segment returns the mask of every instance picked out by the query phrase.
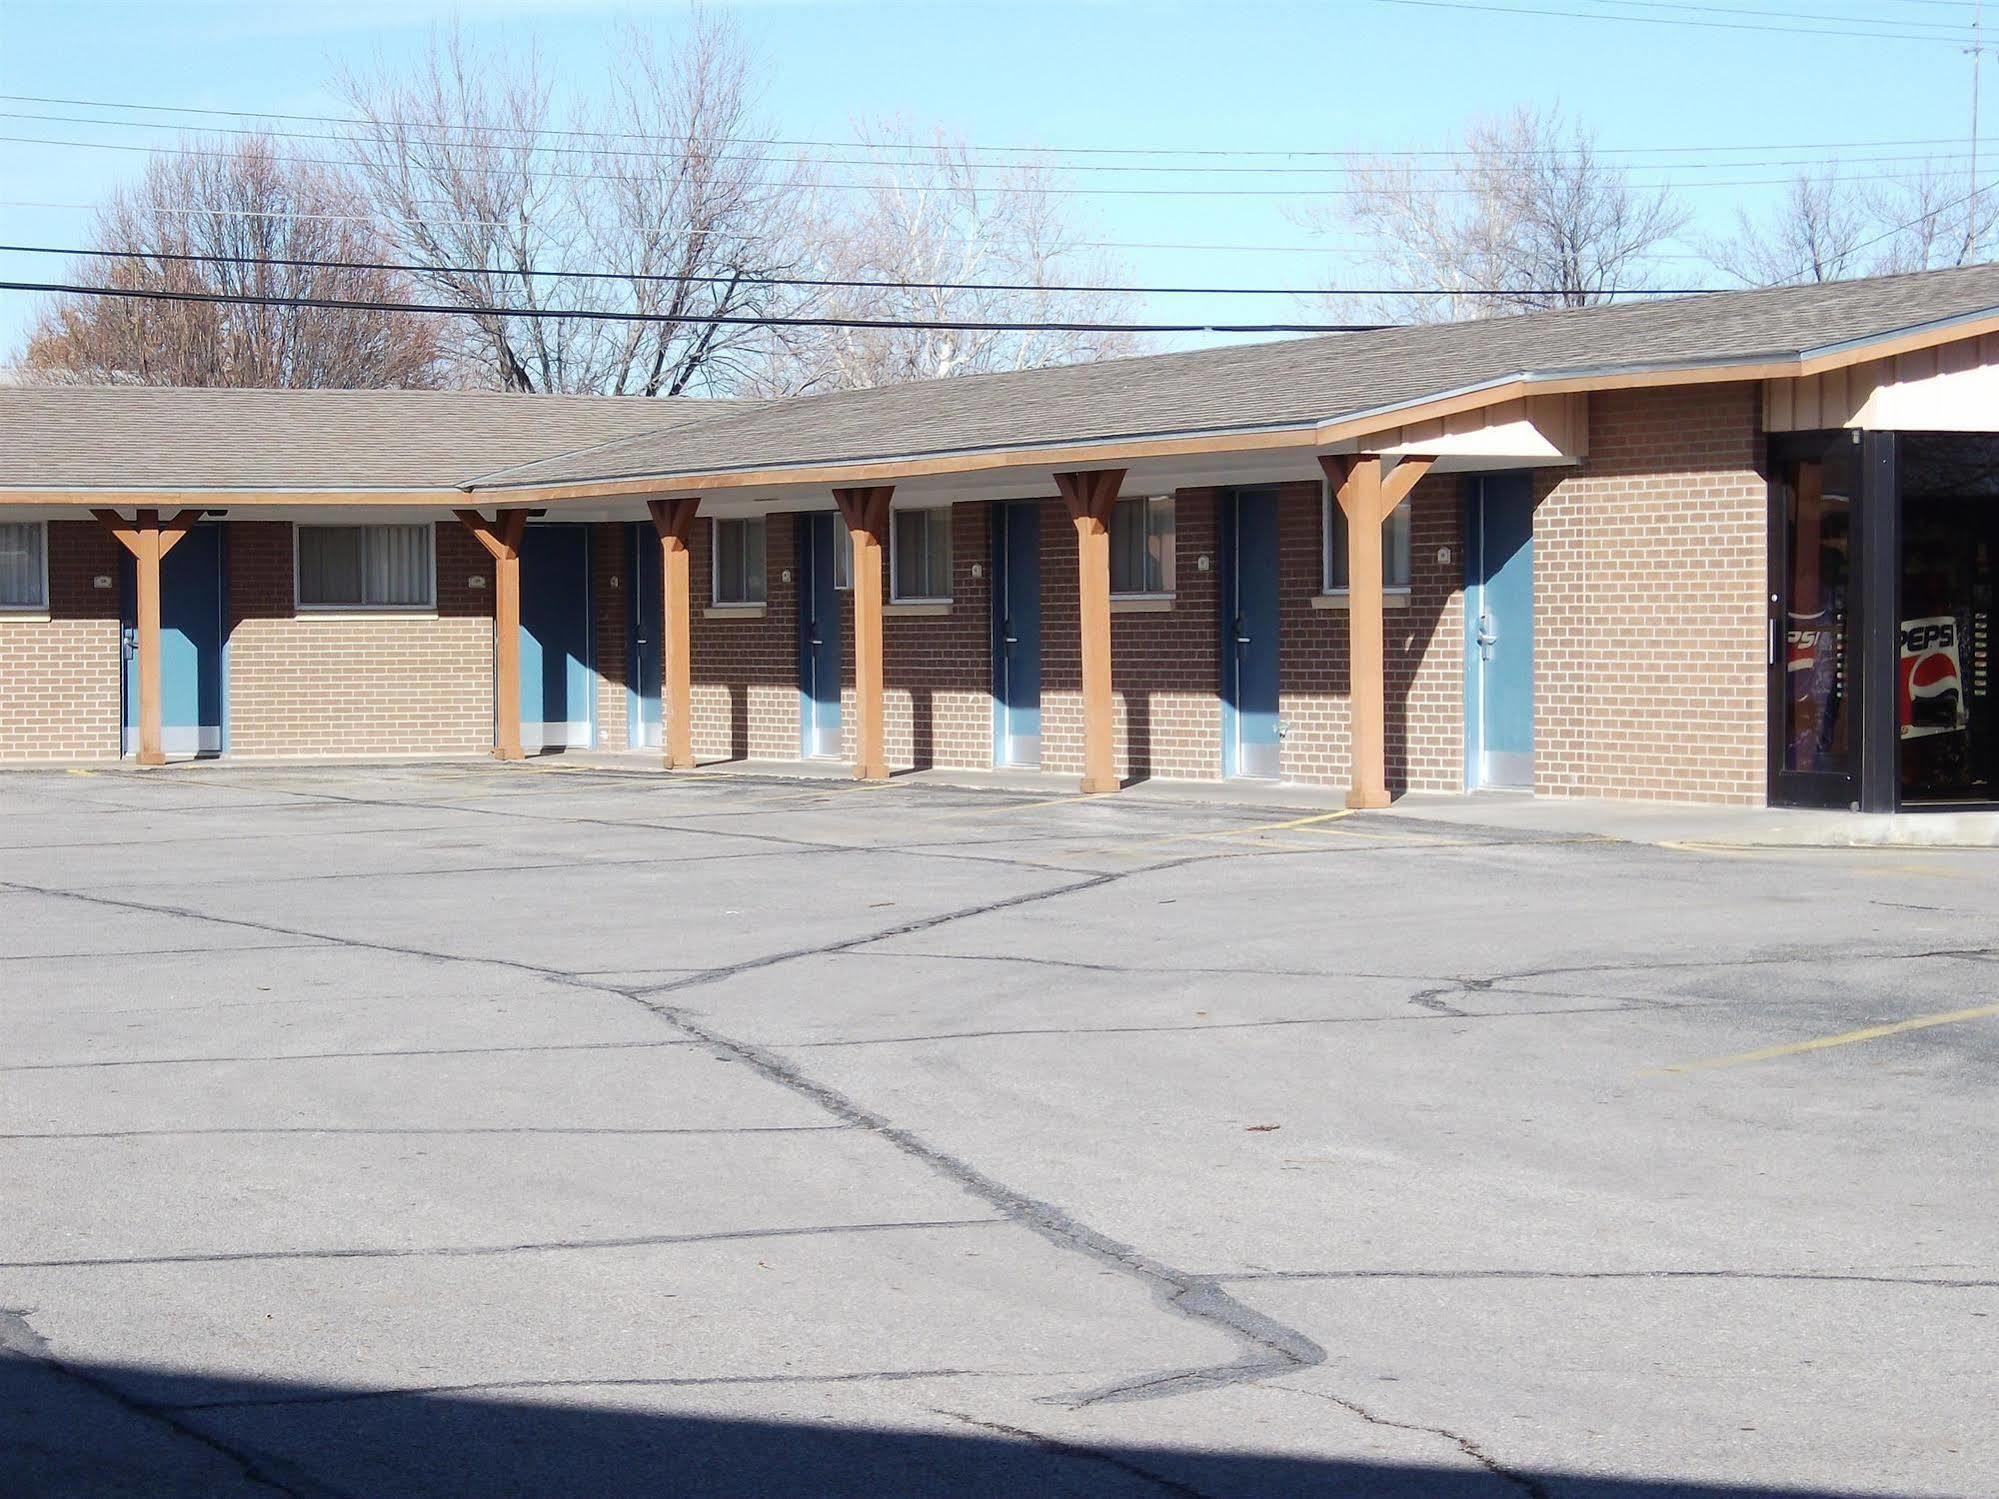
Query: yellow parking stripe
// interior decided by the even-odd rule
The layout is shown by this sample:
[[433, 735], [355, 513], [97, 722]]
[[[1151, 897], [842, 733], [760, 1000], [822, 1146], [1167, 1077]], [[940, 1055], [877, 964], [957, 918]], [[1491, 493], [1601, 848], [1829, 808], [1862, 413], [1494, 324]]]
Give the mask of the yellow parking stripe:
[[1793, 1043], [1651, 1069], [1646, 1075], [1681, 1074], [1747, 1064], [1863, 1042], [1935, 1026], [1999, 1016], [1999, 1003], [1913, 1018]]

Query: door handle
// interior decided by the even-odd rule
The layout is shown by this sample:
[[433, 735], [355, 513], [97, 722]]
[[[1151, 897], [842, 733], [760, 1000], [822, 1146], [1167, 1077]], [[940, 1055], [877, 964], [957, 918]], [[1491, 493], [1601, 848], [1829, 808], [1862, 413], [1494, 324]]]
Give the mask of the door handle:
[[1480, 614], [1477, 624], [1476, 644], [1487, 647], [1496, 644], [1498, 638], [1492, 617], [1486, 614]]

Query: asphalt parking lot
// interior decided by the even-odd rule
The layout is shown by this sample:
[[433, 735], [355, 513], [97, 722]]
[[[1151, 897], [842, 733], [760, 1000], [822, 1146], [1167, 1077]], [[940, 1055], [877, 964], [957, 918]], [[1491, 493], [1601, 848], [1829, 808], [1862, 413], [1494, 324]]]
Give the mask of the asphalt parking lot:
[[464, 765], [7, 774], [0, 796], [0, 1494], [72, 1496], [919, 1495], [1988, 1495], [1999, 1492], [1999, 1181], [1993, 1088], [1999, 1081], [1999, 853], [1693, 849], [1271, 808]]

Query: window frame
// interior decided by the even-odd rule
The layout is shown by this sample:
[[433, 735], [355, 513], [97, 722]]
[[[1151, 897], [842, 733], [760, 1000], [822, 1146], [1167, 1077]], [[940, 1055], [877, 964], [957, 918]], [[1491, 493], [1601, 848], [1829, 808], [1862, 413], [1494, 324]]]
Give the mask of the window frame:
[[[950, 604], [955, 600], [955, 542], [951, 506], [911, 507], [890, 510], [888, 546], [889, 556], [889, 603], [894, 604]], [[924, 517], [926, 530], [924, 551], [928, 558], [932, 539], [927, 529], [935, 523], [935, 517], [941, 516], [945, 531], [945, 593], [905, 594], [898, 558], [901, 552], [898, 530], [904, 518]]]
[[[1401, 582], [1390, 581], [1391, 566], [1396, 554], [1388, 534], [1383, 538], [1383, 592], [1385, 596], [1406, 596], [1412, 591], [1414, 567], [1412, 499], [1406, 497], [1383, 521], [1384, 530], [1398, 523], [1404, 532], [1402, 554], [1406, 572]], [[1346, 532], [1343, 511], [1339, 511], [1337, 497], [1329, 484], [1322, 485], [1321, 552], [1321, 575], [1319, 596], [1323, 598], [1347, 598], [1350, 593], [1349, 583], [1333, 583], [1333, 557], [1334, 515], [1340, 515], [1340, 535], [1344, 541]]]
[[1119, 589], [1116, 583], [1116, 569], [1117, 557], [1115, 547], [1111, 549], [1111, 595], [1112, 600], [1173, 600], [1177, 595], [1177, 494], [1169, 492], [1164, 494], [1121, 496], [1115, 505], [1138, 504], [1146, 507], [1146, 536], [1151, 537], [1151, 518], [1157, 509], [1164, 509], [1170, 519], [1161, 561], [1164, 589]]
[[[294, 522], [292, 526], [293, 588], [294, 610], [299, 614], [340, 615], [427, 615], [436, 613], [438, 596], [437, 522], [343, 522]], [[416, 603], [308, 602], [303, 599], [303, 532], [307, 530], [341, 530], [364, 531], [391, 528], [420, 529], [426, 537], [427, 561], [426, 570], [427, 598]]]
[[50, 584], [50, 540], [49, 525], [45, 518], [21, 521], [8, 521], [4, 524], [36, 528], [40, 538], [39, 557], [39, 602], [14, 604], [0, 603], [0, 618], [27, 618], [44, 619], [49, 616], [51, 607]]
[[[727, 610], [756, 610], [767, 608], [769, 591], [768, 546], [766, 517], [761, 515], [711, 517], [710, 551], [711, 569], [710, 603], [713, 608]], [[763, 563], [759, 571], [762, 579], [762, 593], [760, 597], [724, 598], [720, 590], [723, 528], [731, 525], [754, 526]], [[746, 591], [749, 574], [746, 553], [744, 572]]]

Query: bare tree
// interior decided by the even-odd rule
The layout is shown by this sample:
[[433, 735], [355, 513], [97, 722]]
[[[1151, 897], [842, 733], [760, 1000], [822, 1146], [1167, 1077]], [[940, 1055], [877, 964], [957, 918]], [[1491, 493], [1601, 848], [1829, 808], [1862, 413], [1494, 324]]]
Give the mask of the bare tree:
[[537, 54], [484, 56], [474, 52], [455, 31], [435, 42], [413, 74], [344, 75], [339, 85], [363, 121], [350, 140], [378, 214], [432, 297], [469, 308], [555, 310], [610, 307], [659, 319], [630, 323], [481, 311], [457, 320], [450, 356], [469, 375], [518, 391], [676, 394], [695, 386], [728, 385], [733, 364], [759, 330], [707, 321], [716, 317], [755, 319], [781, 306], [782, 289], [772, 285], [794, 262], [788, 231], [802, 173], [776, 153], [756, 118], [751, 63], [739, 34], [726, 18], [696, 10], [686, 36], [669, 48], [633, 26], [621, 34], [604, 90], [609, 102], [561, 127], [555, 122], [550, 79]]
[[924, 136], [902, 122], [857, 126], [857, 140], [880, 164], [863, 170], [854, 197], [820, 190], [810, 213], [816, 276], [855, 284], [823, 288], [799, 309], [826, 318], [867, 320], [906, 326], [776, 329], [753, 388], [770, 393], [858, 387], [1096, 360], [1136, 352], [1140, 341], [1131, 333], [1085, 329], [971, 329], [936, 326], [955, 323], [1098, 323], [1130, 320], [1130, 296], [1111, 289], [1121, 269], [1080, 241], [1081, 231], [1063, 207], [1057, 176], [1039, 164], [990, 165], [940, 132]]
[[[438, 382], [438, 324], [425, 316], [382, 311], [323, 309], [280, 305], [292, 298], [375, 302], [408, 300], [409, 283], [394, 272], [351, 265], [383, 261], [386, 249], [354, 185], [323, 167], [281, 158], [268, 138], [254, 136], [224, 144], [185, 139], [182, 154], [154, 156], [138, 184], [119, 192], [97, 213], [91, 246], [121, 254], [81, 262], [74, 279], [129, 289], [277, 299], [273, 302], [215, 303], [66, 295], [46, 306], [33, 325], [20, 366], [29, 378], [46, 381], [249, 387], [426, 387]], [[276, 261], [324, 262], [289, 266]]]
[[1976, 193], [1964, 178], [1927, 161], [1904, 176], [1873, 184], [1842, 175], [1836, 161], [1797, 175], [1777, 210], [1760, 218], [1738, 209], [1736, 234], [1710, 244], [1706, 254], [1722, 272], [1749, 286], [1775, 286], [1949, 267], [1977, 260], [1999, 214], [1993, 195]]
[[1356, 158], [1345, 207], [1305, 217], [1308, 228], [1355, 231], [1369, 246], [1388, 293], [1361, 302], [1366, 313], [1395, 320], [1439, 321], [1596, 303], [1652, 285], [1660, 246], [1684, 226], [1688, 213], [1666, 190], [1634, 186], [1625, 170], [1602, 159], [1592, 133], [1553, 112], [1521, 108], [1502, 118], [1476, 120], [1465, 132], [1453, 164], [1442, 167], [1405, 158]]
[[1864, 201], [1840, 175], [1836, 163], [1829, 163], [1823, 171], [1798, 173], [1775, 211], [1760, 219], [1744, 208], [1736, 209], [1737, 233], [1709, 244], [1706, 254], [1721, 271], [1747, 286], [1832, 281], [1861, 273], [1854, 262], [1873, 230], [1872, 217]]

